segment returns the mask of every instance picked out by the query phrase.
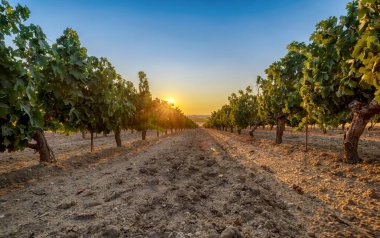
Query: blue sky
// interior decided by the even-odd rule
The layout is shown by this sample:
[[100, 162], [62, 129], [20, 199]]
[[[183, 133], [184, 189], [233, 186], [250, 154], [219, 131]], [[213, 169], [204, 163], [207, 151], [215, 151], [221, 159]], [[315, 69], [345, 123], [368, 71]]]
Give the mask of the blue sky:
[[307, 41], [317, 22], [331, 16], [339, 16], [344, 14], [348, 0], [250, 0], [211, 1], [183, 0], [174, 1], [162, 0], [105, 1], [95, 0], [11, 0], [11, 4], [20, 3], [29, 7], [31, 11], [30, 21], [41, 26], [49, 39], [53, 41], [69, 26], [78, 32], [82, 43], [88, 50], [89, 55], [102, 56], [107, 57], [115, 66], [118, 72], [127, 79], [137, 83], [137, 72], [143, 70], [147, 73], [150, 83], [153, 96], [165, 99], [171, 97], [188, 114], [207, 114], [226, 103], [228, 95], [249, 85], [254, 86], [257, 75], [262, 75], [266, 67], [286, 53], [286, 45], [293, 41]]

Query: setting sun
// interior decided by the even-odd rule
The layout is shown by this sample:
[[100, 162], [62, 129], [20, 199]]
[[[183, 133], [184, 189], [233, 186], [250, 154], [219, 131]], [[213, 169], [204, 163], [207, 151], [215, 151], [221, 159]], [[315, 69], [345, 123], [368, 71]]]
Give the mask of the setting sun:
[[167, 98], [166, 100], [169, 104], [174, 105], [175, 101], [173, 98]]

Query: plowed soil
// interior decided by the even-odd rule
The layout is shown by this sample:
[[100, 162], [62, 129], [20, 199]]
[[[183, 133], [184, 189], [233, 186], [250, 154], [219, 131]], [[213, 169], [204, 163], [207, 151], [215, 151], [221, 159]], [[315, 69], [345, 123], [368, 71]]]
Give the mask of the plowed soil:
[[89, 153], [89, 141], [78, 135], [63, 136], [51, 133], [47, 134], [48, 141], [55, 152], [58, 162], [46, 165], [38, 164], [38, 155], [29, 150], [10, 154], [2, 154], [0, 160], [0, 237], [195, 237], [380, 237], [379, 201], [380, 169], [376, 159], [370, 159], [371, 163], [356, 165], [346, 165], [338, 161], [338, 149], [322, 149], [313, 145], [307, 154], [303, 152], [303, 147], [294, 143], [285, 136], [283, 145], [274, 145], [271, 140], [274, 132], [259, 132], [253, 140], [248, 136], [198, 128], [155, 138], [155, 132], [150, 132], [147, 141], [140, 141], [140, 134], [123, 133], [124, 147], [116, 148], [113, 136], [101, 137], [95, 140], [96, 151]]

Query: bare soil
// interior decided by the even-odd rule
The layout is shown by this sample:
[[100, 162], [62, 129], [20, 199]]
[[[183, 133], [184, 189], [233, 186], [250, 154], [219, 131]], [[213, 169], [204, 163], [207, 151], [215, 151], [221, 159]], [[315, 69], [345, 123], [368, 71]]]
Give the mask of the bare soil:
[[[254, 141], [247, 136], [199, 128], [156, 138], [155, 132], [150, 132], [146, 141], [140, 141], [140, 134], [122, 133], [124, 146], [116, 149], [113, 135], [95, 139], [96, 151], [89, 153], [89, 141], [78, 134], [66, 136], [51, 133], [47, 135], [49, 143], [56, 153], [57, 164], [38, 165], [38, 156], [30, 150], [9, 154], [2, 154], [0, 160], [0, 237], [225, 237], [379, 237], [379, 165], [371, 159], [371, 164], [347, 165], [334, 161], [338, 150], [327, 151], [313, 145], [305, 161], [302, 145], [289, 143], [289, 138], [285, 136], [283, 145], [274, 145], [269, 139], [274, 136], [273, 132], [267, 131], [258, 132]], [[301, 134], [295, 134], [301, 141]]]

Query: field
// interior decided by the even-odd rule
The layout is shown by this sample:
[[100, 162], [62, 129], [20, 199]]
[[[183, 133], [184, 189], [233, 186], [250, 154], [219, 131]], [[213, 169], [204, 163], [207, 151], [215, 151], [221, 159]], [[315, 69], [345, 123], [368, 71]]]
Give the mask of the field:
[[263, 1], [213, 1], [122, 1], [95, 2], [69, 1], [32, 1], [28, 2], [1, 0], [0, 8], [0, 238], [42, 238], [46, 237], [79, 238], [105, 237], [158, 238], [304, 238], [376, 238], [380, 235], [380, 0], [310, 1], [300, 4], [295, 1], [276, 1], [269, 4]]
[[305, 154], [303, 145], [304, 133], [286, 131], [283, 144], [277, 145], [272, 142], [275, 136], [275, 131], [257, 129], [254, 139], [250, 138], [245, 130], [240, 136], [235, 133], [199, 128], [157, 137], [154, 131], [148, 133], [147, 141], [141, 141], [139, 133], [122, 132], [123, 147], [116, 149], [113, 135], [99, 136], [95, 140], [95, 152], [89, 152], [89, 138], [83, 139], [79, 133], [67, 136], [47, 132], [47, 138], [56, 155], [58, 162], [51, 164], [38, 164], [38, 156], [27, 149], [21, 152], [0, 155], [0, 237], [302, 237], [380, 237], [380, 160], [380, 136], [374, 132], [363, 135], [360, 147], [365, 160], [364, 164], [348, 165], [338, 161], [342, 137], [341, 131], [330, 131], [325, 135], [317, 131], [310, 132], [310, 151]]

